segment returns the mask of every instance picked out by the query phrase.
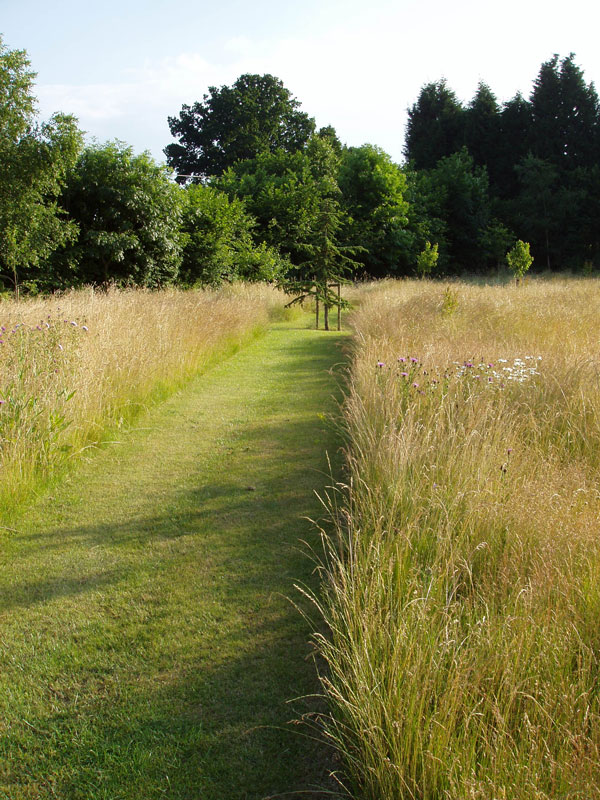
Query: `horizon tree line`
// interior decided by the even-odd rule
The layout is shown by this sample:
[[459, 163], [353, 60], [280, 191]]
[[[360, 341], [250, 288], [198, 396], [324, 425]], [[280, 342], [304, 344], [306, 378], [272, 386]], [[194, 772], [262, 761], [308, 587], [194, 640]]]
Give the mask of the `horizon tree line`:
[[497, 270], [517, 238], [530, 242], [536, 268], [592, 270], [600, 264], [600, 104], [593, 84], [587, 84], [573, 54], [543, 63], [528, 100], [519, 94], [501, 106], [490, 88], [481, 82], [470, 104], [461, 103], [444, 79], [425, 85], [409, 111], [404, 164], [398, 165], [377, 145], [346, 147], [332, 126], [319, 128], [279, 79], [271, 75], [242, 75], [232, 86], [210, 87], [202, 101], [183, 106], [178, 116], [168, 118], [175, 141], [164, 148], [169, 167], [156, 164], [147, 152], [137, 156], [121, 141], [86, 146], [73, 116], [55, 115], [45, 125], [36, 121], [32, 71], [25, 51], [9, 50], [0, 40], [0, 282], [9, 290], [47, 291], [85, 284], [213, 285], [238, 279], [278, 281], [286, 287], [318, 281], [326, 301], [328, 281], [414, 274], [420, 255], [437, 245], [439, 274]]

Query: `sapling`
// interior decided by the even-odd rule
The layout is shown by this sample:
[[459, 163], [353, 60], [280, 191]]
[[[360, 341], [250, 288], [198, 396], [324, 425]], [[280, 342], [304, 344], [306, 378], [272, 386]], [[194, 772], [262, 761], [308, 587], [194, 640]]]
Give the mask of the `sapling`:
[[533, 262], [533, 258], [530, 253], [530, 244], [518, 239], [512, 249], [507, 252], [506, 258], [509, 269], [515, 277], [516, 283], [519, 284]]
[[417, 257], [417, 262], [416, 269], [421, 278], [423, 278], [434, 270], [438, 261], [438, 243], [432, 244], [426, 240], [425, 247]]

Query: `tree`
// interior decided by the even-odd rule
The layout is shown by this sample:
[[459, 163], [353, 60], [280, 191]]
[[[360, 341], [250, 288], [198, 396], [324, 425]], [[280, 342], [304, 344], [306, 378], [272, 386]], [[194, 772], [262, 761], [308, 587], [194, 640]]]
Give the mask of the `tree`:
[[455, 94], [447, 85], [445, 79], [425, 85], [422, 89], [416, 103], [409, 109], [405, 149], [405, 155], [415, 169], [432, 169], [440, 159], [460, 150], [464, 143], [464, 109], [457, 99]]
[[459, 152], [440, 160], [435, 169], [428, 171], [427, 192], [433, 195], [433, 213], [439, 215], [440, 220], [436, 223], [429, 222], [428, 228], [442, 228], [444, 235], [431, 237], [440, 244], [440, 265], [453, 270], [460, 269], [478, 270], [486, 260], [481, 247], [481, 237], [488, 225], [490, 214], [487, 173], [484, 167], [476, 167], [471, 156], [465, 148]]
[[543, 253], [547, 268], [551, 269], [557, 254], [552, 232], [557, 231], [562, 227], [560, 217], [565, 207], [558, 182], [558, 171], [556, 166], [550, 162], [529, 154], [516, 168], [521, 185], [521, 191], [516, 202], [516, 217], [519, 222], [519, 232], [523, 231], [528, 238], [534, 241], [536, 252]]
[[508, 267], [515, 277], [518, 284], [521, 281], [524, 275], [529, 269], [533, 261], [530, 251], [530, 245], [519, 239], [506, 256]]
[[203, 180], [221, 175], [237, 162], [280, 150], [290, 153], [303, 148], [315, 130], [314, 120], [305, 113], [298, 110], [300, 104], [278, 78], [271, 75], [244, 74], [231, 86], [209, 87], [209, 95], [204, 95], [202, 103], [196, 102], [192, 106], [184, 105], [178, 117], [168, 117], [171, 134], [179, 139], [179, 144], [169, 144], [165, 149], [168, 164], [177, 170], [180, 175], [194, 175]]
[[246, 211], [243, 202], [236, 198], [230, 200], [226, 194], [212, 187], [192, 183], [185, 190], [186, 201], [183, 212], [182, 230], [184, 235], [182, 263], [179, 280], [188, 285], [196, 284], [217, 286], [223, 282], [239, 279], [272, 281], [278, 278], [287, 265], [278, 252], [262, 244], [256, 246], [251, 235], [255, 222]]
[[559, 62], [556, 53], [551, 60], [542, 64], [531, 95], [531, 102], [533, 118], [533, 154], [561, 168], [591, 167], [596, 161], [598, 154], [597, 146], [599, 130], [599, 100], [593, 84], [586, 85], [582, 71], [574, 62], [575, 55], [571, 54]]
[[405, 243], [397, 273], [404, 275], [412, 274], [419, 255], [426, 246], [427, 241], [432, 241], [438, 244], [439, 267], [444, 269], [449, 265], [448, 254], [447, 227], [445, 216], [446, 197], [441, 194], [438, 186], [435, 182], [430, 171], [412, 169], [406, 166], [403, 171], [406, 181], [406, 198], [408, 202], [407, 223], [405, 234]]
[[229, 169], [214, 185], [226, 192], [231, 199], [238, 198], [244, 201], [247, 210], [256, 221], [253, 233], [256, 244], [263, 242], [288, 256], [295, 265], [301, 264], [306, 256], [300, 244], [307, 240], [314, 226], [319, 207], [319, 190], [308, 151], [304, 150], [290, 153], [280, 150], [273, 153], [262, 153], [257, 158], [239, 162]]
[[48, 281], [45, 266], [49, 256], [54, 250], [74, 237], [77, 231], [76, 226], [64, 217], [56, 201], [69, 169], [73, 165], [82, 146], [82, 136], [73, 117], [56, 113], [47, 123], [37, 124], [35, 118], [35, 100], [32, 93], [34, 74], [24, 51], [9, 51], [0, 39], [0, 271], [3, 280], [7, 280], [13, 285], [17, 298], [21, 281]]
[[465, 112], [465, 144], [476, 165], [486, 167], [491, 184], [495, 187], [502, 177], [496, 168], [500, 133], [500, 123], [501, 119], [500, 108], [495, 96], [485, 83], [480, 82], [475, 95]]
[[480, 244], [485, 258], [493, 263], [497, 269], [500, 269], [504, 260], [507, 250], [515, 240], [514, 234], [499, 220], [495, 218], [490, 220], [487, 226], [482, 232], [480, 238]]
[[314, 296], [316, 303], [316, 328], [319, 324], [319, 303], [324, 305], [324, 328], [329, 331], [329, 309], [336, 305], [338, 309], [338, 330], [340, 325], [340, 310], [347, 304], [341, 299], [340, 286], [347, 281], [347, 275], [361, 265], [352, 258], [361, 248], [340, 244], [338, 233], [343, 226], [344, 214], [340, 205], [341, 194], [337, 181], [339, 159], [330, 143], [325, 139], [315, 136], [309, 144], [307, 150], [314, 182], [314, 196], [317, 202], [317, 210], [305, 240], [299, 243], [299, 247], [308, 257], [299, 267], [293, 276], [280, 283], [285, 292], [297, 295], [289, 304], [304, 300], [307, 296]]
[[404, 173], [383, 150], [375, 146], [367, 144], [360, 147], [346, 148], [342, 154], [338, 180], [342, 195], [341, 202], [346, 215], [343, 237], [353, 246], [363, 248], [362, 254], [356, 257], [362, 264], [365, 272], [371, 276], [380, 277], [396, 273], [406, 249], [406, 233], [408, 204], [405, 198], [406, 180]]
[[530, 103], [518, 93], [515, 97], [505, 103], [501, 111], [499, 125], [500, 126], [492, 172], [492, 184], [495, 195], [502, 200], [514, 198], [519, 193], [519, 183], [515, 167], [530, 152], [532, 144], [532, 109]]
[[170, 179], [170, 169], [155, 164], [148, 153], [134, 155], [132, 149], [119, 141], [86, 147], [70, 176], [62, 198], [63, 206], [81, 230], [77, 241], [57, 254], [57, 260], [66, 282], [101, 284], [112, 281], [153, 287], [173, 282], [178, 275], [182, 246], [180, 228], [184, 191]]
[[416, 269], [422, 280], [427, 275], [428, 275], [436, 268], [439, 255], [437, 242], [432, 245], [430, 241], [426, 241], [425, 246], [417, 258]]

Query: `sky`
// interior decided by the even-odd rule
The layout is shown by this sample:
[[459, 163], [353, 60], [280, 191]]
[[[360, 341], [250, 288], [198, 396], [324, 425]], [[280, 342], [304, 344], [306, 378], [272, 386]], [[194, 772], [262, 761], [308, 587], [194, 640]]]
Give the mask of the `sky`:
[[176, 140], [170, 134], [167, 117], [177, 116], [183, 105], [201, 101], [211, 86], [231, 85], [243, 73], [273, 74], [280, 79], [319, 126], [333, 125], [343, 143], [353, 146], [369, 143], [380, 146], [396, 161], [401, 162], [408, 108], [416, 101], [423, 84], [445, 78], [462, 102], [469, 103], [481, 80], [488, 84], [501, 103], [519, 92], [528, 97], [541, 64], [556, 53], [565, 58], [573, 51], [587, 81], [600, 85], [600, 48], [596, 45], [600, 8], [587, 0], [503, 0], [502, 4], [479, 0], [287, 0], [102, 0], [94, 3], [84, 0], [0, 0], [0, 33], [8, 49], [25, 49], [37, 74], [35, 91], [42, 120], [59, 111], [74, 114], [90, 140], [123, 140], [137, 152], [148, 150], [158, 162], [164, 162], [163, 147]]

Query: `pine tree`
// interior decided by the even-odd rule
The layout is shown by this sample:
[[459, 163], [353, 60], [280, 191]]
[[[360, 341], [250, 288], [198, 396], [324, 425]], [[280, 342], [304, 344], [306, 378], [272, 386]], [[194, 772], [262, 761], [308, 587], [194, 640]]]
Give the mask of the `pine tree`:
[[453, 91], [447, 87], [445, 79], [426, 85], [422, 88], [417, 102], [409, 109], [405, 151], [405, 155], [415, 169], [432, 169], [440, 159], [458, 151], [464, 145], [464, 110]]

